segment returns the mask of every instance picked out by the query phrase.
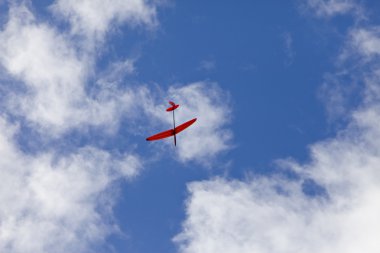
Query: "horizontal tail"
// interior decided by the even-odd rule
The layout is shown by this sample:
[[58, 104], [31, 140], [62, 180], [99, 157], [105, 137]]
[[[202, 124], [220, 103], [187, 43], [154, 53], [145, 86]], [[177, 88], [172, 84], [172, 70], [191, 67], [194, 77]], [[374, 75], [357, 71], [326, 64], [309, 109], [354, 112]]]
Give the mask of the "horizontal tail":
[[166, 109], [166, 111], [171, 112], [169, 111], [173, 111], [179, 107], [179, 105], [174, 103], [175, 102], [169, 101], [169, 104], [172, 106]]

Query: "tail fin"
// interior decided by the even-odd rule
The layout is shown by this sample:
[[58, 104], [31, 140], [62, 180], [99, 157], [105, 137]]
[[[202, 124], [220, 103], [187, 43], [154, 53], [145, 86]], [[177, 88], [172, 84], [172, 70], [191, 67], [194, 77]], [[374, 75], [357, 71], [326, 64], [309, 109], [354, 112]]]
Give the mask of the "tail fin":
[[169, 101], [169, 104], [172, 106], [168, 108], [165, 110], [169, 112], [174, 110], [178, 108], [179, 106], [180, 105], [173, 103], [175, 102]]

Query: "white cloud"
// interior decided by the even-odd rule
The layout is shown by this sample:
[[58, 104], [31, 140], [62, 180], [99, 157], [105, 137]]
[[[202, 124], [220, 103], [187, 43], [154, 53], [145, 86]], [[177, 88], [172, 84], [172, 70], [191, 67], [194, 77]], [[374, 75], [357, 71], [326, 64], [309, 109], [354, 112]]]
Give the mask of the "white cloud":
[[[187, 217], [183, 225], [183, 231], [174, 238], [183, 253], [203, 252], [208, 253], [216, 252], [239, 253], [249, 252], [262, 253], [276, 252], [283, 253], [326, 253], [330, 252], [341, 253], [353, 253], [360, 252], [375, 253], [380, 252], [380, 243], [378, 239], [380, 232], [380, 171], [379, 167], [380, 161], [380, 77], [378, 41], [380, 37], [377, 28], [362, 29], [357, 28], [349, 33], [347, 47], [343, 52], [346, 60], [359, 59], [352, 64], [357, 68], [351, 68], [352, 75], [360, 77], [363, 84], [364, 94], [362, 104], [349, 114], [351, 120], [346, 128], [338, 133], [335, 137], [315, 144], [310, 147], [310, 163], [298, 164], [290, 159], [278, 162], [279, 167], [293, 171], [297, 175], [291, 179], [285, 176], [278, 175], [250, 177], [243, 181], [218, 178], [188, 184], [189, 195], [186, 205]], [[340, 85], [344, 85], [347, 78], [342, 80]], [[313, 186], [307, 182], [313, 182], [318, 186]], [[335, 80], [340, 80], [338, 75]]]
[[363, 10], [359, 4], [354, 0], [309, 0], [306, 2], [308, 6], [317, 16], [324, 17], [331, 17], [337, 15], [347, 14], [352, 13], [357, 17], [359, 18], [363, 18], [362, 13], [363, 15]]
[[[113, 220], [112, 207], [116, 198], [115, 181], [135, 177], [141, 168], [141, 163], [138, 157], [132, 154], [120, 154], [84, 144], [78, 147], [66, 140], [68, 131], [78, 130], [79, 134], [86, 133], [87, 127], [95, 126], [99, 132], [116, 130], [122, 117], [133, 117], [143, 111], [162, 120], [162, 116], [157, 113], [155, 98], [148, 96], [149, 90], [143, 87], [121, 89], [119, 85], [123, 75], [135, 73], [133, 60], [128, 59], [112, 64], [104, 73], [94, 73], [97, 57], [96, 49], [100, 48], [108, 30], [114, 29], [114, 24], [144, 25], [150, 27], [155, 26], [155, 7], [142, 1], [92, 1], [57, 1], [53, 6], [54, 13], [59, 13], [70, 22], [71, 32], [65, 32], [54, 26], [54, 19], [49, 23], [38, 19], [26, 5], [10, 4], [7, 22], [0, 29], [0, 64], [7, 77], [2, 83], [1, 95], [6, 98], [1, 103], [3, 113], [0, 119], [0, 149], [2, 156], [0, 163], [0, 176], [4, 181], [0, 186], [0, 251], [12, 253], [75, 252], [88, 252], [104, 242], [108, 235], [118, 230]], [[225, 128], [229, 120], [228, 97], [215, 84], [197, 83], [186, 86], [171, 88], [168, 92], [170, 98], [181, 104], [178, 123], [198, 116], [196, 125], [179, 136], [179, 158], [183, 161], [195, 160], [205, 163], [222, 151], [228, 149], [232, 134]], [[22, 132], [22, 127], [28, 128], [34, 135], [26, 136], [31, 143], [42, 136], [46, 140], [67, 143], [69, 151], [59, 149], [49, 144], [31, 153], [25, 153], [17, 143], [17, 137], [29, 134]], [[88, 48], [84, 47], [84, 41], [90, 43]], [[204, 145], [197, 145], [201, 140]]]
[[108, 79], [107, 82], [115, 82], [119, 81], [121, 77], [127, 74], [131, 75], [132, 74], [136, 73], [136, 68], [134, 64], [134, 60], [130, 59], [126, 59], [126, 60], [114, 62], [109, 67], [106, 72], [105, 77]]
[[202, 60], [199, 65], [198, 69], [201, 70], [210, 71], [215, 69], [216, 68], [216, 64], [215, 61], [211, 60]]
[[[18, 253], [69, 252], [92, 252], [93, 247], [102, 246], [109, 233], [117, 232], [118, 228], [113, 219], [112, 208], [117, 196], [116, 180], [134, 178], [141, 169], [141, 162], [136, 155], [105, 150], [84, 144], [79, 147], [73, 146], [64, 134], [73, 129], [85, 130], [87, 126], [102, 126], [99, 131], [113, 131], [122, 116], [132, 105], [134, 94], [133, 90], [119, 89], [117, 80], [124, 72], [133, 73], [133, 62], [127, 60], [111, 66], [108, 72], [98, 76], [93, 72], [97, 54], [92, 49], [84, 49], [72, 35], [61, 31], [51, 23], [41, 21], [23, 4], [10, 3], [7, 22], [0, 29], [0, 63], [7, 78], [1, 80], [2, 84], [1, 95], [4, 99], [1, 103], [2, 113], [0, 120], [0, 148], [2, 155], [0, 163], [0, 175], [3, 181], [0, 187], [0, 252]], [[44, 140], [57, 140], [69, 146], [67, 150], [58, 149], [53, 145], [48, 144], [30, 153], [25, 153], [16, 140], [21, 136], [26, 136], [31, 143], [43, 136]], [[111, 21], [106, 20], [101, 32], [105, 33]], [[29, 129], [33, 134], [24, 133], [18, 124]], [[136, 18], [119, 20], [134, 23]], [[89, 85], [89, 80], [98, 79], [94, 83]], [[109, 19], [113, 20], [112, 15], [107, 13]]]
[[91, 38], [102, 39], [113, 23], [118, 24], [126, 23], [130, 25], [146, 25], [151, 27], [156, 25], [156, 13], [155, 6], [151, 4], [147, 4], [147, 1], [143, 0], [83, 0], [79, 1], [75, 0], [57, 0], [51, 7], [55, 13], [61, 15], [70, 22], [72, 28], [72, 32], [76, 34], [82, 34], [90, 37]]
[[[304, 165], [290, 163], [286, 165], [298, 172], [302, 179], [291, 180], [279, 177], [259, 177], [244, 181], [216, 179], [188, 184], [190, 195], [187, 204], [187, 219], [183, 225], [183, 231], [174, 239], [180, 246], [180, 252], [190, 253], [195, 252], [224, 252], [228, 253], [239, 252], [255, 252], [259, 253], [280, 252], [320, 253], [325, 252], [350, 253], [361, 251], [371, 253], [379, 252], [380, 246], [378, 239], [380, 224], [378, 217], [380, 210], [380, 171], [378, 167], [380, 162], [379, 151], [380, 130], [378, 126], [380, 115], [378, 108], [356, 112], [356, 120], [348, 131], [337, 138], [316, 144], [311, 148], [312, 162]], [[324, 188], [326, 194], [311, 197], [304, 193], [303, 188], [304, 179], [312, 179]]]
[[230, 148], [231, 147], [232, 133], [226, 126], [231, 120], [231, 106], [228, 95], [224, 93], [216, 84], [199, 82], [182, 87], [170, 87], [168, 96], [176, 101], [181, 101], [182, 107], [177, 112], [177, 125], [193, 118], [197, 118], [195, 125], [182, 133], [179, 134], [178, 139], [179, 158], [183, 161], [196, 160], [205, 163], [212, 160], [217, 154]]
[[[91, 95], [86, 90], [87, 83], [90, 79], [95, 55], [79, 50], [69, 36], [57, 31], [54, 27], [37, 21], [32, 13], [24, 6], [12, 6], [10, 12], [8, 21], [0, 35], [0, 62], [8, 73], [17, 81], [21, 81], [21, 87], [16, 87], [8, 97], [7, 102], [8, 109], [13, 113], [23, 116], [40, 130], [53, 136], [58, 136], [73, 128], [77, 128], [90, 125], [96, 126], [107, 125], [109, 129], [116, 125], [122, 114], [131, 107], [133, 94], [126, 90], [121, 91], [115, 85], [104, 87], [104, 79], [101, 87], [91, 86]], [[111, 66], [110, 72], [99, 78], [113, 78], [112, 82], [119, 76], [122, 76], [122, 71], [131, 73], [134, 69], [131, 59]]]
[[83, 103], [82, 99], [84, 95], [84, 88], [81, 84], [84, 80], [86, 66], [77, 58], [75, 50], [72, 49], [63, 36], [58, 34], [54, 29], [46, 25], [37, 23], [32, 15], [26, 7], [22, 6], [16, 8], [12, 8], [9, 14], [10, 18], [5, 28], [0, 34], [1, 48], [1, 54], [0, 59], [2, 64], [9, 73], [23, 81], [28, 90], [26, 95], [9, 99], [13, 104], [14, 110], [20, 110], [29, 120], [43, 124], [62, 125], [73, 115], [72, 109], [76, 103]]
[[291, 65], [294, 59], [295, 55], [293, 47], [293, 39], [292, 35], [288, 32], [286, 32], [283, 34], [284, 46], [284, 51], [286, 56], [285, 65], [289, 66], [290, 65]]
[[380, 32], [380, 28], [378, 27], [374, 27], [370, 29], [357, 28], [359, 29], [353, 29], [351, 32], [351, 39], [350, 41], [352, 45], [352, 48], [358, 48], [360, 54], [361, 54], [368, 57], [369, 56], [378, 56], [380, 53], [380, 37], [379, 39]]
[[[86, 83], [91, 80], [93, 67], [96, 57], [91, 52], [82, 50], [69, 35], [58, 31], [52, 26], [38, 21], [24, 5], [12, 7], [9, 14], [9, 19], [0, 35], [0, 61], [6, 71], [12, 75], [14, 79], [21, 81], [21, 88], [13, 89], [13, 93], [8, 95], [6, 103], [9, 112], [25, 118], [32, 127], [43, 133], [57, 138], [68, 131], [75, 129], [84, 129], [88, 126], [106, 126], [105, 131], [112, 131], [117, 128], [120, 117], [132, 117], [136, 114], [135, 110], [144, 110], [148, 113], [154, 113], [159, 119], [163, 118], [156, 109], [152, 108], [158, 104], [154, 101], [148, 101], [149, 96], [138, 88], [121, 90], [118, 85], [121, 78], [125, 73], [132, 73], [136, 71], [132, 60], [128, 59], [110, 65], [109, 69], [98, 76], [98, 80], [92, 86]], [[168, 97], [178, 101], [182, 104], [178, 114], [178, 123], [188, 120], [194, 117], [199, 117], [196, 125], [179, 136], [179, 140], [184, 139], [178, 147], [180, 160], [184, 161], [195, 160], [205, 162], [214, 157], [219, 153], [229, 148], [232, 135], [224, 126], [230, 121], [230, 112], [228, 98], [216, 85], [208, 83], [197, 83], [186, 86], [171, 88], [168, 92]], [[140, 108], [136, 106], [136, 101], [144, 100], [147, 106]], [[191, 138], [185, 137], [192, 132]], [[205, 145], [198, 145], [200, 140]], [[58, 2], [56, 7], [64, 3]], [[143, 3], [137, 0], [139, 6]]]
[[101, 245], [106, 236], [117, 229], [109, 213], [115, 199], [115, 190], [111, 185], [120, 178], [130, 178], [135, 176], [141, 166], [138, 158], [133, 155], [123, 155], [115, 156], [105, 151], [90, 147], [81, 148], [73, 153], [63, 155], [53, 152], [47, 152], [32, 156], [22, 153], [14, 142], [14, 136], [18, 131], [17, 126], [11, 125], [2, 117], [0, 123], [0, 148], [2, 152], [2, 158], [0, 162], [2, 183], [0, 187], [0, 251], [12, 253], [43, 252], [87, 252], [93, 245]]
[[[229, 100], [229, 96], [215, 83], [203, 82], [199, 82], [181, 86], [174, 86], [170, 87], [166, 95], [168, 100], [172, 100], [181, 105], [175, 112], [177, 126], [196, 117], [197, 119], [193, 126], [182, 132], [177, 137], [177, 145], [176, 152], [180, 160], [184, 162], [192, 161], [196, 161], [206, 165], [210, 165], [218, 154], [231, 148], [232, 132], [226, 127], [231, 119], [231, 104]], [[144, 105], [147, 114], [153, 116], [155, 120], [164, 122], [168, 129], [172, 127], [172, 115], [164, 110], [170, 105], [163, 101], [156, 102], [154, 98], [144, 95], [143, 96], [141, 100]], [[173, 139], [166, 140], [166, 144], [173, 145]], [[147, 90], [144, 94], [150, 93]], [[162, 106], [157, 105], [158, 103]]]

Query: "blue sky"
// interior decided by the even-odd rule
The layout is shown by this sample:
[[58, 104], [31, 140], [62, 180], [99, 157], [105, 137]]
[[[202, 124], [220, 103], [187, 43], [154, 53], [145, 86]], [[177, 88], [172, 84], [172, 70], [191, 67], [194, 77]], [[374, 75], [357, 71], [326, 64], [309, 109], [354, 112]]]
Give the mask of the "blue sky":
[[[76, 1], [0, 1], [0, 93], [2, 98], [0, 120], [0, 174], [4, 182], [0, 189], [0, 252], [131, 252], [135, 253], [174, 252], [184, 253], [203, 252], [285, 252], [358, 252], [377, 253], [380, 249], [378, 242], [380, 201], [379, 141], [380, 51], [379, 3], [375, 1], [334, 0], [282, 1], [147, 1], [142, 0]], [[145, 137], [171, 127], [171, 115], [164, 111], [170, 99], [181, 105], [176, 112], [178, 123], [198, 116], [198, 122], [178, 136], [178, 146], [174, 147], [171, 140], [147, 143]]]

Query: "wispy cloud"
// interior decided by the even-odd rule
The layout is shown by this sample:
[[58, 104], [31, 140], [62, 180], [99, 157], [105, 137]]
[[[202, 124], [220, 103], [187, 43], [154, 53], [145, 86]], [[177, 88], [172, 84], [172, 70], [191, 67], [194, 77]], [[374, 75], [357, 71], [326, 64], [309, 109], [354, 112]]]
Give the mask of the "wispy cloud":
[[353, 14], [357, 18], [361, 19], [364, 18], [363, 13], [364, 15], [364, 10], [361, 5], [356, 2], [358, 1], [352, 0], [309, 0], [304, 3], [307, 4], [302, 6], [312, 10], [314, 14], [320, 17], [332, 17], [338, 15], [349, 14]]
[[216, 68], [216, 64], [215, 61], [211, 60], [204, 60], [200, 62], [198, 69], [201, 70], [210, 71], [215, 69]]
[[293, 47], [293, 39], [292, 35], [288, 32], [285, 32], [284, 34], [283, 32], [284, 50], [286, 56], [285, 65], [288, 66], [292, 64], [294, 59], [295, 55]]
[[102, 40], [108, 31], [112, 30], [113, 27], [122, 24], [127, 24], [131, 26], [144, 26], [153, 27], [157, 25], [156, 13], [156, 9], [155, 5], [146, 3], [148, 1], [140, 0], [114, 0], [110, 1], [94, 0], [74, 1], [76, 0], [57, 0], [50, 8], [57, 14], [61, 16], [71, 24], [71, 32], [74, 34], [84, 35], [95, 41]]

